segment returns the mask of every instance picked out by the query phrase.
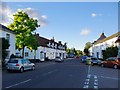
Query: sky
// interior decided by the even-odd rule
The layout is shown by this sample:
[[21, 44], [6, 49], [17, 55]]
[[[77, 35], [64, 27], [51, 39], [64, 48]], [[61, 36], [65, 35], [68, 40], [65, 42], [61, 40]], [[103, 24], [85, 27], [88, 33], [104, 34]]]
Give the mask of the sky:
[[113, 34], [118, 32], [118, 3], [116, 2], [28, 2], [5, 2], [7, 3], [2, 3], [3, 7], [2, 12], [3, 19], [2, 23], [5, 25], [7, 25], [11, 23], [13, 18], [12, 15], [18, 10], [22, 9], [26, 11], [30, 16], [36, 19], [37, 18], [41, 27], [36, 30], [36, 32], [40, 34], [40, 35], [49, 39], [50, 39], [53, 37], [54, 37], [56, 41], [62, 41], [63, 43], [63, 45], [66, 41], [69, 48], [71, 48], [75, 47], [76, 49], [83, 50], [86, 42], [92, 42], [97, 39], [98, 39], [101, 33], [104, 32], [106, 36], [109, 36]]

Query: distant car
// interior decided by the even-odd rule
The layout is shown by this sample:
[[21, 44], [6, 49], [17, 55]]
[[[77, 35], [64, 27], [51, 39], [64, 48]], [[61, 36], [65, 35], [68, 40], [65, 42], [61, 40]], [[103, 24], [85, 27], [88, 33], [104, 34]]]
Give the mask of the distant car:
[[82, 60], [81, 58], [82, 63], [86, 62], [87, 58], [89, 57], [87, 56], [82, 56]]
[[55, 62], [63, 62], [65, 60], [61, 59], [61, 57], [56, 57], [55, 60]]
[[94, 65], [101, 65], [101, 61], [102, 62], [100, 59], [93, 57], [91, 57], [91, 64]]
[[114, 57], [109, 57], [111, 58], [107, 58], [106, 60], [101, 62], [101, 66], [104, 67], [104, 66], [109, 67], [113, 67], [115, 69], [120, 68], [120, 58]]
[[7, 68], [7, 70], [8, 72], [12, 70], [18, 70], [16, 71], [24, 72], [24, 70], [31, 70], [29, 69], [35, 70], [35, 64], [30, 62], [28, 59], [27, 59], [13, 58], [9, 60], [6, 66]]
[[80, 58], [80, 56], [76, 56], [75, 58]]

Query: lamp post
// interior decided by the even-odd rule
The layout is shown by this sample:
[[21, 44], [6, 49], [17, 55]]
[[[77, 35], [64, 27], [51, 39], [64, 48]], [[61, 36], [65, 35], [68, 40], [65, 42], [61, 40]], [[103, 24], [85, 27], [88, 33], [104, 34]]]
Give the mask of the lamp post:
[[120, 36], [118, 36], [118, 39], [114, 42], [117, 43], [118, 43], [118, 58], [120, 58]]

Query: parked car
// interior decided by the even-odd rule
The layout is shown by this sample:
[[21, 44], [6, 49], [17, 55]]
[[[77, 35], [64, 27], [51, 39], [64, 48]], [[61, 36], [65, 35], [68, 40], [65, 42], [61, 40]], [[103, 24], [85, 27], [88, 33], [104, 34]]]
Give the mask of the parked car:
[[81, 58], [82, 63], [86, 62], [87, 58], [89, 57], [87, 56], [82, 56], [82, 60]]
[[61, 57], [56, 57], [55, 60], [55, 62], [63, 62], [65, 60], [61, 59]]
[[94, 65], [101, 65], [101, 61], [102, 62], [100, 59], [93, 57], [91, 57], [91, 64]]
[[13, 58], [9, 60], [6, 66], [7, 68], [7, 70], [8, 72], [12, 70], [18, 70], [16, 71], [24, 72], [24, 70], [31, 70], [29, 69], [35, 70], [35, 64], [30, 62], [28, 59], [27, 59]]
[[80, 58], [80, 56], [76, 56], [75, 58]]
[[115, 57], [111, 57], [107, 59], [106, 60], [101, 62], [101, 66], [103, 67], [107, 66], [105, 67], [114, 67], [112, 68], [116, 69], [120, 67], [120, 58]]

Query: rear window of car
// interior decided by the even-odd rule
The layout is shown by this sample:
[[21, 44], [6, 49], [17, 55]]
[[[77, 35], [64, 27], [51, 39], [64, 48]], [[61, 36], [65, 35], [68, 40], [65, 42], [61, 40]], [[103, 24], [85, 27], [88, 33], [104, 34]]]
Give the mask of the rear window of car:
[[9, 60], [8, 63], [18, 63], [18, 60]]
[[59, 58], [61, 57], [57, 57], [55, 58]]
[[97, 58], [90, 58], [93, 60], [97, 60]]
[[116, 59], [116, 57], [111, 57], [106, 60], [112, 61], [115, 61]]

